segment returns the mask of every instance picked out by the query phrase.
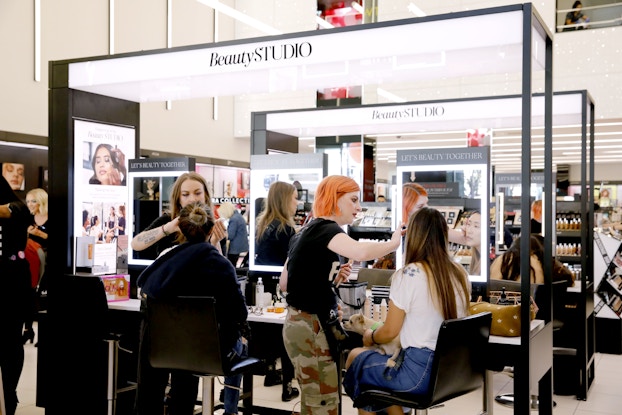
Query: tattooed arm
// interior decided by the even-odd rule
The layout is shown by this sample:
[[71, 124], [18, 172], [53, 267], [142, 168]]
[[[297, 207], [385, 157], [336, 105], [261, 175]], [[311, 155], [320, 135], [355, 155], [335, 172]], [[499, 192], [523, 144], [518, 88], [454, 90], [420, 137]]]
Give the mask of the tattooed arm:
[[144, 231], [134, 237], [131, 242], [132, 249], [136, 251], [141, 251], [148, 248], [169, 235], [179, 231], [178, 222], [178, 217], [172, 220], [166, 215], [157, 219]]

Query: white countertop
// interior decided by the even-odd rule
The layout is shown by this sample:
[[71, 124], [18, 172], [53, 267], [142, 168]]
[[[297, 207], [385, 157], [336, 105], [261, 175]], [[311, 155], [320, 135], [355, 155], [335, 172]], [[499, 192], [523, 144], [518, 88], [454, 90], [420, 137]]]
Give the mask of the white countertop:
[[130, 300], [116, 301], [112, 301], [108, 302], [108, 308], [114, 310], [128, 311], [132, 311], [139, 312], [140, 308], [141, 301], [138, 299], [128, 299]]
[[248, 314], [247, 321], [251, 322], [268, 323], [284, 324], [287, 315], [287, 311], [280, 313], [266, 312], [264, 308], [262, 315], [258, 315], [254, 313], [249, 312]]
[[[516, 345], [521, 345], [521, 336], [509, 337], [490, 335], [489, 338], [489, 343], [503, 344]], [[531, 326], [530, 328], [531, 334], [535, 334], [536, 332], [544, 327], [544, 320], [539, 320], [535, 319], [531, 321]]]

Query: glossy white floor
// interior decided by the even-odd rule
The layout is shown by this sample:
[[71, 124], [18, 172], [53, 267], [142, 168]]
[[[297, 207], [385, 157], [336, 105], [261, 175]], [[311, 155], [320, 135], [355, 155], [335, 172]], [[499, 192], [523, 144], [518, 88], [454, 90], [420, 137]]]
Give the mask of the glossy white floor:
[[[564, 415], [619, 415], [622, 411], [622, 355], [596, 354], [596, 376], [587, 401], [578, 401], [572, 396], [553, 396], [557, 406], [553, 412]], [[25, 363], [18, 389], [18, 394], [20, 401], [17, 411], [17, 415], [44, 415], [44, 409], [36, 407], [35, 403], [36, 367], [36, 348], [29, 342], [25, 347]], [[463, 397], [457, 398], [446, 403], [443, 407], [435, 408], [430, 414], [435, 415], [476, 415], [481, 409], [481, 389]], [[281, 401], [281, 390], [280, 386], [263, 387], [263, 378], [257, 377], [255, 381], [255, 404], [260, 406], [291, 410], [297, 400], [285, 403]], [[512, 379], [504, 374], [495, 374], [494, 379], [494, 390], [496, 394], [512, 392]], [[344, 396], [343, 415], [354, 415], [358, 413], [352, 406], [351, 400]], [[511, 409], [495, 403], [493, 410], [495, 415], [509, 415], [513, 413]]]

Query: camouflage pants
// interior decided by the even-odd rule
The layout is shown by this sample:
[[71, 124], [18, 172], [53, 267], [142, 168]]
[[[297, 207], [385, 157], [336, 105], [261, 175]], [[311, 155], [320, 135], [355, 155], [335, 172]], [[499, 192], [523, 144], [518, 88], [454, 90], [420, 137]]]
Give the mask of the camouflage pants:
[[289, 307], [288, 314], [283, 330], [284, 345], [295, 369], [295, 374], [301, 389], [301, 415], [337, 415], [339, 406], [338, 379], [338, 372], [337, 365], [331, 355], [326, 337], [317, 316]]

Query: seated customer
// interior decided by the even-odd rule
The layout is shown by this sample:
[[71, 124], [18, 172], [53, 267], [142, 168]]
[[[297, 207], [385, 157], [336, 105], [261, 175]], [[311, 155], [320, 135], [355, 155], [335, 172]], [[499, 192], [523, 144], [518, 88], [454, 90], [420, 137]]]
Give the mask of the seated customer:
[[[241, 334], [246, 325], [247, 308], [238, 283], [234, 266], [208, 241], [215, 223], [210, 207], [197, 201], [186, 206], [181, 211], [179, 217], [179, 228], [186, 241], [164, 253], [139, 276], [137, 283], [142, 290], [142, 295], [154, 298], [163, 298], [183, 296], [213, 296], [216, 300], [216, 310], [220, 325], [223, 354], [233, 353], [232, 363], [247, 355], [247, 341]], [[150, 367], [148, 359], [148, 328], [143, 320], [139, 353], [138, 384], [136, 398], [137, 414], [162, 414], [165, 391], [169, 376], [169, 370]], [[198, 388], [198, 377], [184, 371], [171, 371], [170, 414], [193, 414]], [[224, 400], [225, 414], [236, 414], [241, 376], [225, 377], [225, 385], [233, 386], [225, 388]]]
[[[345, 390], [353, 400], [357, 398], [363, 385], [416, 394], [425, 393], [429, 388], [431, 368], [440, 326], [445, 319], [452, 319], [467, 316], [470, 297], [470, 284], [465, 269], [453, 261], [448, 252], [448, 226], [442, 214], [435, 209], [424, 207], [411, 216], [408, 223], [404, 267], [396, 272], [392, 278], [388, 316], [384, 324], [374, 330], [368, 329], [363, 336], [364, 348], [354, 348], [346, 361], [347, 372], [344, 381]], [[398, 361], [402, 362], [392, 367], [387, 367], [387, 360], [392, 356], [380, 354], [369, 346], [389, 342], [399, 335], [402, 348]], [[390, 406], [387, 410], [389, 415], [403, 415], [401, 406]], [[359, 408], [359, 414], [365, 414], [385, 408], [379, 407]]]
[[[518, 281], [520, 280], [520, 237], [518, 237], [504, 254], [496, 258], [490, 266], [490, 278]], [[543, 269], [544, 257], [544, 251], [543, 238], [541, 235], [531, 234], [530, 237], [530, 276], [531, 283], [541, 284], [545, 282]], [[568, 286], [574, 286], [574, 276], [564, 265], [554, 258], [552, 258], [553, 264], [553, 270], [552, 281], [565, 280], [568, 282]]]

